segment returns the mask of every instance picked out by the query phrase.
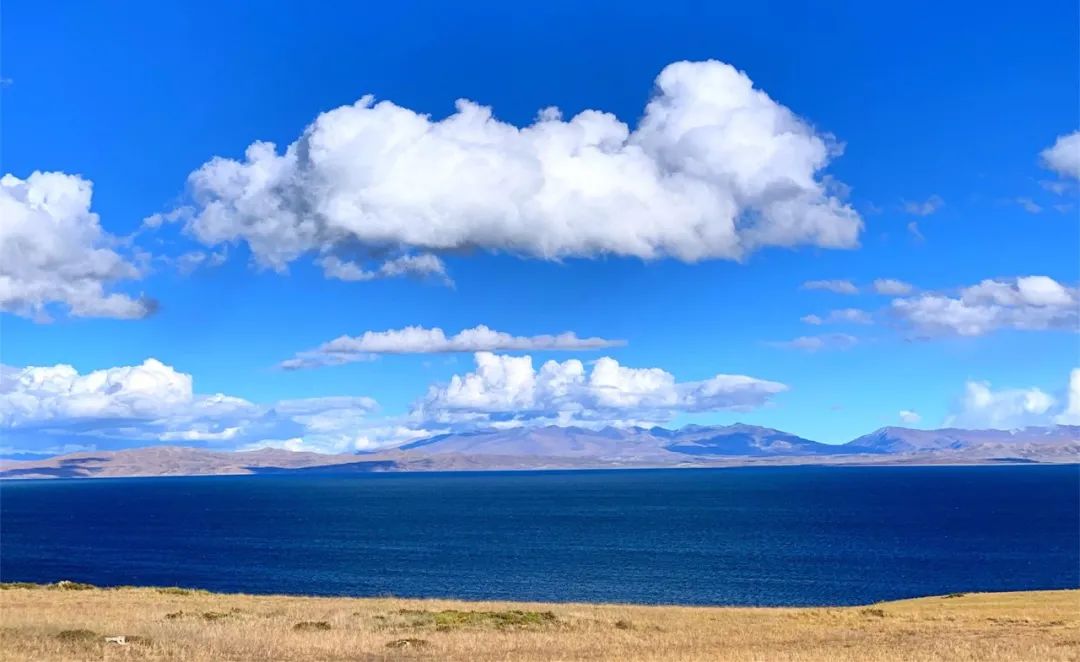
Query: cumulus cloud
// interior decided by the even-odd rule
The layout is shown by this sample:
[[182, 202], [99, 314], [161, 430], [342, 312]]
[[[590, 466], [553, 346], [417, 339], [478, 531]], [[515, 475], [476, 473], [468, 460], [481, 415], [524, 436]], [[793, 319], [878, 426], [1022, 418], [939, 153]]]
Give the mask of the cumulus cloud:
[[377, 409], [376, 401], [366, 397], [340, 397], [282, 400], [265, 406], [223, 394], [204, 395], [194, 392], [192, 376], [152, 358], [140, 364], [81, 373], [69, 365], [0, 368], [0, 428], [7, 443], [30, 451], [64, 447], [76, 443], [89, 447], [123, 447], [162, 443], [209, 446], [231, 449], [295, 438], [301, 439], [308, 449], [342, 452], [366, 448], [375, 443], [391, 443], [416, 437], [388, 427], [388, 421], [369, 422], [368, 416]]
[[152, 300], [134, 297], [111, 290], [119, 282], [142, 278], [141, 268], [117, 251], [117, 240], [101, 229], [98, 215], [91, 211], [92, 183], [78, 176], [55, 172], [34, 172], [24, 180], [7, 173], [0, 180], [0, 288], [0, 310], [43, 321], [50, 320], [49, 307], [59, 306], [75, 317], [140, 318], [152, 313], [156, 306]]
[[825, 176], [824, 169], [841, 150], [841, 145], [756, 88], [745, 74], [721, 61], [671, 63], [656, 79], [655, 94], [633, 130], [610, 113], [589, 109], [565, 120], [557, 108], [543, 109], [532, 124], [520, 127], [497, 120], [490, 108], [460, 99], [453, 114], [440, 120], [371, 96], [320, 115], [284, 152], [267, 142], [251, 143], [242, 159], [214, 158], [188, 176], [191, 204], [147, 220], [151, 224], [182, 218], [188, 232], [207, 245], [246, 241], [257, 263], [280, 271], [302, 255], [315, 255], [330, 277], [353, 279], [397, 275], [393, 260], [372, 268], [365, 264], [388, 252], [409, 260], [426, 259], [427, 273], [443, 274], [432, 258], [444, 250], [477, 249], [542, 259], [611, 255], [692, 262], [710, 259], [741, 259], [762, 247], [806, 245], [839, 249], [856, 247], [863, 222], [855, 210], [841, 198], [843, 187]]
[[849, 280], [835, 279], [837, 280], [813, 280], [804, 282], [801, 286], [802, 289], [809, 290], [822, 290], [829, 291], [840, 294], [854, 295], [859, 293], [859, 288]]
[[875, 279], [872, 285], [875, 292], [879, 294], [893, 296], [901, 296], [909, 294], [914, 290], [914, 286], [906, 282], [895, 279]]
[[548, 361], [536, 370], [530, 356], [509, 356], [480, 351], [475, 355], [476, 371], [454, 376], [448, 383], [432, 386], [424, 397], [413, 406], [413, 417], [419, 420], [455, 424], [539, 420], [567, 423], [599, 423], [617, 425], [647, 421], [664, 422], [679, 413], [727, 410], [748, 410], [764, 405], [773, 396], [788, 389], [784, 384], [740, 375], [719, 375], [702, 381], [678, 382], [672, 374], [658, 368], [628, 368], [609, 357], [599, 358], [588, 368], [580, 360]]
[[906, 201], [903, 206], [905, 212], [912, 215], [923, 216], [928, 216], [934, 214], [944, 206], [944, 201], [939, 195], [933, 195], [924, 201]]
[[1047, 148], [1040, 153], [1041, 162], [1044, 167], [1057, 173], [1063, 177], [1080, 181], [1080, 130], [1072, 133], [1059, 136], [1053, 145]]
[[801, 336], [787, 341], [776, 341], [769, 343], [773, 346], [786, 349], [792, 349], [813, 352], [830, 349], [848, 349], [858, 344], [858, 338], [848, 334], [836, 333], [811, 336]]
[[956, 295], [930, 292], [913, 297], [894, 299], [890, 308], [897, 318], [920, 334], [928, 336], [952, 335], [979, 336], [1001, 329], [1034, 330], [1065, 329], [1077, 330], [1079, 293], [1075, 287], [1068, 287], [1046, 276], [1026, 276], [1008, 280], [986, 279], [976, 285], [960, 289]]
[[915, 424], [921, 421], [921, 415], [914, 411], [910, 410], [900, 410], [898, 416], [901, 422], [907, 424]]
[[549, 361], [534, 370], [531, 357], [477, 352], [477, 370], [430, 387], [405, 416], [377, 415], [378, 404], [369, 397], [350, 396], [291, 399], [262, 404], [223, 394], [198, 394], [191, 376], [157, 360], [82, 373], [69, 365], [14, 367], [0, 366], [0, 426], [7, 453], [41, 453], [58, 448], [110, 449], [162, 444], [171, 444], [233, 450], [270, 447], [325, 452], [351, 452], [381, 449], [451, 431], [540, 424], [624, 425], [667, 421], [678, 413], [754, 409], [788, 388], [783, 384], [740, 375], [720, 375], [701, 381], [677, 382], [672, 374], [658, 368], [630, 369], [605, 356], [588, 367], [579, 360]]
[[1009, 429], [1035, 425], [1044, 425], [1049, 423], [1052, 417], [1051, 411], [1057, 404], [1056, 399], [1038, 388], [994, 390], [988, 381], [968, 381], [954, 413], [946, 419], [946, 425], [950, 426], [974, 428]]
[[554, 335], [516, 336], [479, 325], [449, 336], [440, 328], [428, 328], [411, 326], [396, 330], [368, 331], [359, 336], [342, 336], [311, 350], [299, 353], [293, 358], [280, 363], [280, 367], [291, 370], [343, 364], [368, 360], [382, 354], [418, 354], [490, 351], [513, 351], [591, 350], [625, 345], [625, 341], [604, 339], [599, 337], [579, 338], [573, 331]]

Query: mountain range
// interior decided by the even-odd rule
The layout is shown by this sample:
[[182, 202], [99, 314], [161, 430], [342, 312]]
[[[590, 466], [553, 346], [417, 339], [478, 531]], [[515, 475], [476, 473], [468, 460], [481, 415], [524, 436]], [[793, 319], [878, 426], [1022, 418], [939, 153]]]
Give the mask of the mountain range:
[[556, 427], [516, 428], [440, 435], [377, 452], [333, 455], [268, 449], [244, 452], [225, 452], [200, 448], [161, 446], [117, 451], [84, 452], [33, 460], [0, 460], [0, 478], [22, 478], [237, 474], [280, 472], [337, 472], [652, 467], [692, 467], [793, 464], [901, 464], [1080, 463], [1080, 426], [1032, 427], [1009, 431], [949, 429], [932, 430], [886, 427], [843, 444], [825, 444], [766, 427], [737, 424], [725, 426], [690, 425], [674, 430], [658, 427], [604, 428]]

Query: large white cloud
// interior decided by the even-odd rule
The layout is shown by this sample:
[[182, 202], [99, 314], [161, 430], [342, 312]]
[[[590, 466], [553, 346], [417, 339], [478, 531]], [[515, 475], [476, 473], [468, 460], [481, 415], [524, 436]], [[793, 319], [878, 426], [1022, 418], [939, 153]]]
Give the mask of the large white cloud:
[[187, 230], [205, 244], [246, 241], [259, 264], [281, 270], [301, 255], [314, 253], [329, 276], [366, 278], [393, 274], [393, 259], [435, 252], [476, 248], [544, 259], [614, 255], [651, 259], [669, 257], [688, 262], [709, 259], [739, 259], [764, 246], [856, 247], [862, 223], [856, 211], [836, 196], [822, 171], [840, 150], [834, 141], [759, 90], [745, 74], [722, 62], [671, 63], [656, 79], [656, 91], [634, 130], [609, 113], [589, 109], [565, 121], [554, 107], [541, 111], [534, 123], [521, 128], [495, 119], [490, 108], [460, 99], [455, 113], [440, 120], [371, 96], [320, 115], [283, 153], [267, 142], [251, 143], [241, 160], [215, 157], [190, 175], [188, 182], [193, 205], [152, 219], [186, 217]]
[[1009, 429], [1031, 426], [1049, 425], [1056, 421], [1059, 402], [1055, 397], [1038, 388], [1019, 388], [995, 390], [988, 381], [968, 381], [965, 385], [965, 390], [954, 411], [946, 420], [946, 425], [971, 428]]
[[0, 366], [0, 427], [7, 447], [31, 451], [78, 445], [103, 448], [163, 443], [198, 444], [224, 448], [279, 444], [282, 440], [299, 439], [306, 450], [347, 451], [416, 438], [428, 432], [390, 426], [386, 420], [368, 420], [378, 404], [368, 397], [337, 397], [282, 400], [265, 406], [223, 394], [203, 395], [194, 392], [192, 376], [152, 358], [138, 365], [103, 369], [82, 374], [70, 365], [16, 367]]
[[346, 452], [382, 448], [454, 430], [547, 423], [624, 424], [666, 421], [679, 412], [745, 410], [760, 406], [787, 388], [783, 384], [737, 375], [719, 375], [707, 380], [679, 383], [665, 370], [625, 368], [609, 357], [597, 360], [589, 371], [580, 360], [550, 361], [535, 371], [531, 358], [477, 352], [477, 371], [431, 387], [406, 416], [375, 415], [378, 405], [373, 399], [359, 396], [305, 398], [259, 404], [223, 394], [203, 395], [194, 390], [192, 377], [152, 358], [140, 364], [81, 373], [71, 366], [0, 367], [0, 422], [5, 452], [43, 452], [61, 448], [105, 449], [160, 444], [198, 445], [224, 449], [271, 447], [329, 452]]
[[91, 211], [92, 183], [78, 176], [55, 172], [34, 172], [24, 180], [7, 173], [0, 180], [0, 310], [44, 321], [50, 319], [49, 306], [64, 306], [70, 315], [82, 317], [141, 318], [154, 310], [154, 302], [109, 290], [119, 281], [138, 279], [142, 276], [140, 268], [116, 251], [116, 239], [102, 230], [97, 214]]
[[1079, 296], [1076, 288], [1064, 285], [1047, 276], [1026, 276], [1008, 280], [987, 279], [974, 286], [962, 288], [955, 294], [929, 292], [917, 296], [892, 300], [891, 311], [903, 322], [921, 334], [929, 336], [950, 335], [979, 336], [1001, 329], [1035, 330], [1064, 329], [1077, 330]]
[[0, 371], [0, 426], [14, 427], [28, 423], [58, 419], [156, 419], [167, 415], [178, 408], [191, 406], [194, 401], [191, 377], [152, 358], [139, 365], [98, 370], [83, 375], [70, 365], [61, 365], [16, 369], [5, 367]]
[[368, 331], [359, 336], [342, 336], [326, 343], [313, 350], [298, 353], [294, 358], [282, 362], [281, 367], [289, 370], [341, 364], [367, 360], [381, 354], [412, 354], [518, 350], [533, 351], [558, 350], [584, 350], [605, 348], [623, 345], [624, 341], [594, 337], [580, 338], [573, 332], [566, 332], [556, 335], [516, 336], [479, 325], [449, 336], [440, 328], [426, 328], [419, 326], [411, 326], [396, 330]]
[[503, 420], [507, 417], [520, 420], [537, 419], [567, 423], [593, 422], [615, 425], [642, 421], [663, 422], [682, 412], [754, 409], [768, 402], [772, 396], [787, 390], [784, 384], [740, 375], [719, 375], [703, 381], [677, 382], [672, 374], [658, 368], [627, 368], [608, 356], [595, 360], [589, 370], [580, 360], [548, 361], [536, 370], [530, 356], [508, 356], [479, 351], [475, 356], [476, 370], [464, 375], [454, 375], [448, 383], [429, 387], [428, 394], [414, 405], [413, 417], [422, 421], [448, 423], [467, 421], [474, 425], [484, 421]]
[[1043, 165], [1047, 168], [1056, 172], [1064, 177], [1080, 180], [1080, 130], [1058, 137], [1053, 145], [1042, 151], [1040, 155]]

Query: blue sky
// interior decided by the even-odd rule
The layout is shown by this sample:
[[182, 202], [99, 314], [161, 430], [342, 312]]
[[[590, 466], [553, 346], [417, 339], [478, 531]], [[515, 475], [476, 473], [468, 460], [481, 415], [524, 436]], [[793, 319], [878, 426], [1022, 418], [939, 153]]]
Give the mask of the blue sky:
[[[15, 375], [28, 366], [72, 365], [78, 375], [156, 360], [193, 382], [191, 397], [221, 393], [262, 408], [234, 419], [160, 409], [103, 393], [88, 410], [70, 411], [72, 376], [47, 394], [25, 374], [4, 386], [8, 451], [238, 440], [236, 445], [306, 439], [306, 446], [336, 450], [394, 441], [394, 434], [320, 445], [310, 420], [290, 418], [288, 433], [263, 422], [274, 403], [335, 396], [373, 397], [379, 410], [332, 408], [343, 440], [349, 425], [439, 430], [513, 419], [513, 384], [478, 381], [484, 392], [452, 392], [452, 378], [476, 371], [471, 352], [392, 355], [327, 367], [283, 371], [279, 363], [340, 336], [421, 326], [453, 333], [480, 325], [516, 336], [564, 333], [626, 342], [601, 349], [497, 352], [542, 362], [611, 357], [624, 367], [663, 369], [681, 386], [733, 374], [787, 386], [783, 391], [707, 399], [623, 374], [634, 407], [596, 404], [596, 395], [528, 402], [530, 422], [751, 422], [837, 443], [887, 424], [1002, 426], [1070, 421], [1069, 371], [1077, 366], [1076, 306], [1078, 273], [1077, 142], [1061, 142], [1080, 127], [1078, 9], [1075, 2], [1026, 3], [987, 11], [983, 5], [911, 3], [900, 9], [842, 2], [823, 9], [787, 1], [723, 7], [720, 3], [552, 3], [526, 10], [504, 3], [365, 5], [280, 3], [226, 7], [200, 2], [41, 4], [5, 1], [2, 28], [2, 171], [26, 182], [34, 171], [62, 172], [91, 183], [102, 235], [95, 239], [138, 273], [99, 277], [106, 292], [153, 298], [157, 312], [79, 315], [70, 295], [8, 294], [2, 315], [2, 361]], [[611, 113], [634, 131], [667, 65], [711, 60], [730, 64], [772, 100], [763, 107], [747, 95], [745, 113], [771, 113], [783, 105], [800, 121], [803, 141], [751, 178], [738, 158], [716, 158], [706, 182], [728, 194], [727, 176], [752, 182], [737, 188], [736, 226], [776, 214], [770, 192], [798, 180], [800, 219], [839, 204], [793, 246], [751, 245], [737, 256], [704, 242], [703, 257], [673, 229], [690, 195], [640, 218], [605, 199], [529, 214], [536, 200], [507, 193], [523, 219], [471, 223], [475, 210], [504, 204], [499, 187], [470, 189], [464, 174], [437, 197], [397, 189], [381, 208], [388, 241], [371, 242], [372, 220], [335, 210], [338, 224], [272, 269], [265, 261], [305, 219], [252, 248], [253, 216], [234, 207], [211, 225], [205, 201], [231, 195], [187, 179], [216, 155], [246, 165], [244, 150], [257, 140], [275, 142], [279, 154], [321, 114], [371, 94], [439, 122], [461, 97], [491, 108], [497, 121], [518, 127], [532, 125], [541, 109], [557, 105], [564, 121], [589, 108]], [[358, 189], [357, 172], [386, 173], [396, 163], [326, 131], [334, 163], [287, 194], [290, 206], [328, 205], [323, 185], [347, 196]], [[744, 138], [738, 130], [700, 142], [659, 133], [655, 162], [682, 176]], [[674, 108], [691, 95], [719, 94], [714, 70], [697, 67], [679, 78], [691, 91], [662, 93]], [[336, 280], [319, 261], [331, 254], [346, 261], [363, 255], [366, 280]], [[438, 263], [408, 277], [387, 277], [398, 259], [427, 255]], [[416, 158], [429, 175], [404, 174], [429, 183], [449, 170], [435, 149]], [[62, 278], [68, 253], [33, 267], [35, 279]], [[30, 254], [22, 231], [5, 233], [4, 256]], [[436, 215], [468, 226], [447, 226], [452, 246], [433, 247]], [[857, 295], [803, 287], [818, 280], [849, 280]], [[897, 279], [913, 287], [904, 294], [875, 294], [876, 279]], [[618, 248], [654, 232], [657, 255]], [[813, 144], [832, 150], [817, 168], [798, 164]], [[861, 223], [844, 248], [823, 237]], [[176, 221], [147, 228], [144, 218], [177, 210]], [[205, 256], [203, 264], [190, 270], [177, 261], [184, 254]], [[517, 177], [508, 160], [488, 175]], [[140, 387], [115, 375], [114, 393]], [[687, 212], [712, 224], [714, 208]], [[17, 289], [28, 272], [8, 267]], [[221, 242], [224, 222], [238, 239]]]

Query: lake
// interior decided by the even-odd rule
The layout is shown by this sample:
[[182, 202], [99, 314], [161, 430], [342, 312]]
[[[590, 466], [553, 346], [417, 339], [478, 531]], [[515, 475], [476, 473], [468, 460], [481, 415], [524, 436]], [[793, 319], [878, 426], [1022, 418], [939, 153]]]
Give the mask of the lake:
[[24, 481], [7, 481], [0, 485], [0, 577], [5, 581], [53, 582], [64, 578], [101, 585], [173, 585], [229, 592], [525, 600], [742, 605], [842, 605], [952, 592], [1069, 588], [1080, 587], [1080, 468], [1073, 466], [904, 467], [787, 467], [726, 469], [307, 475]]

